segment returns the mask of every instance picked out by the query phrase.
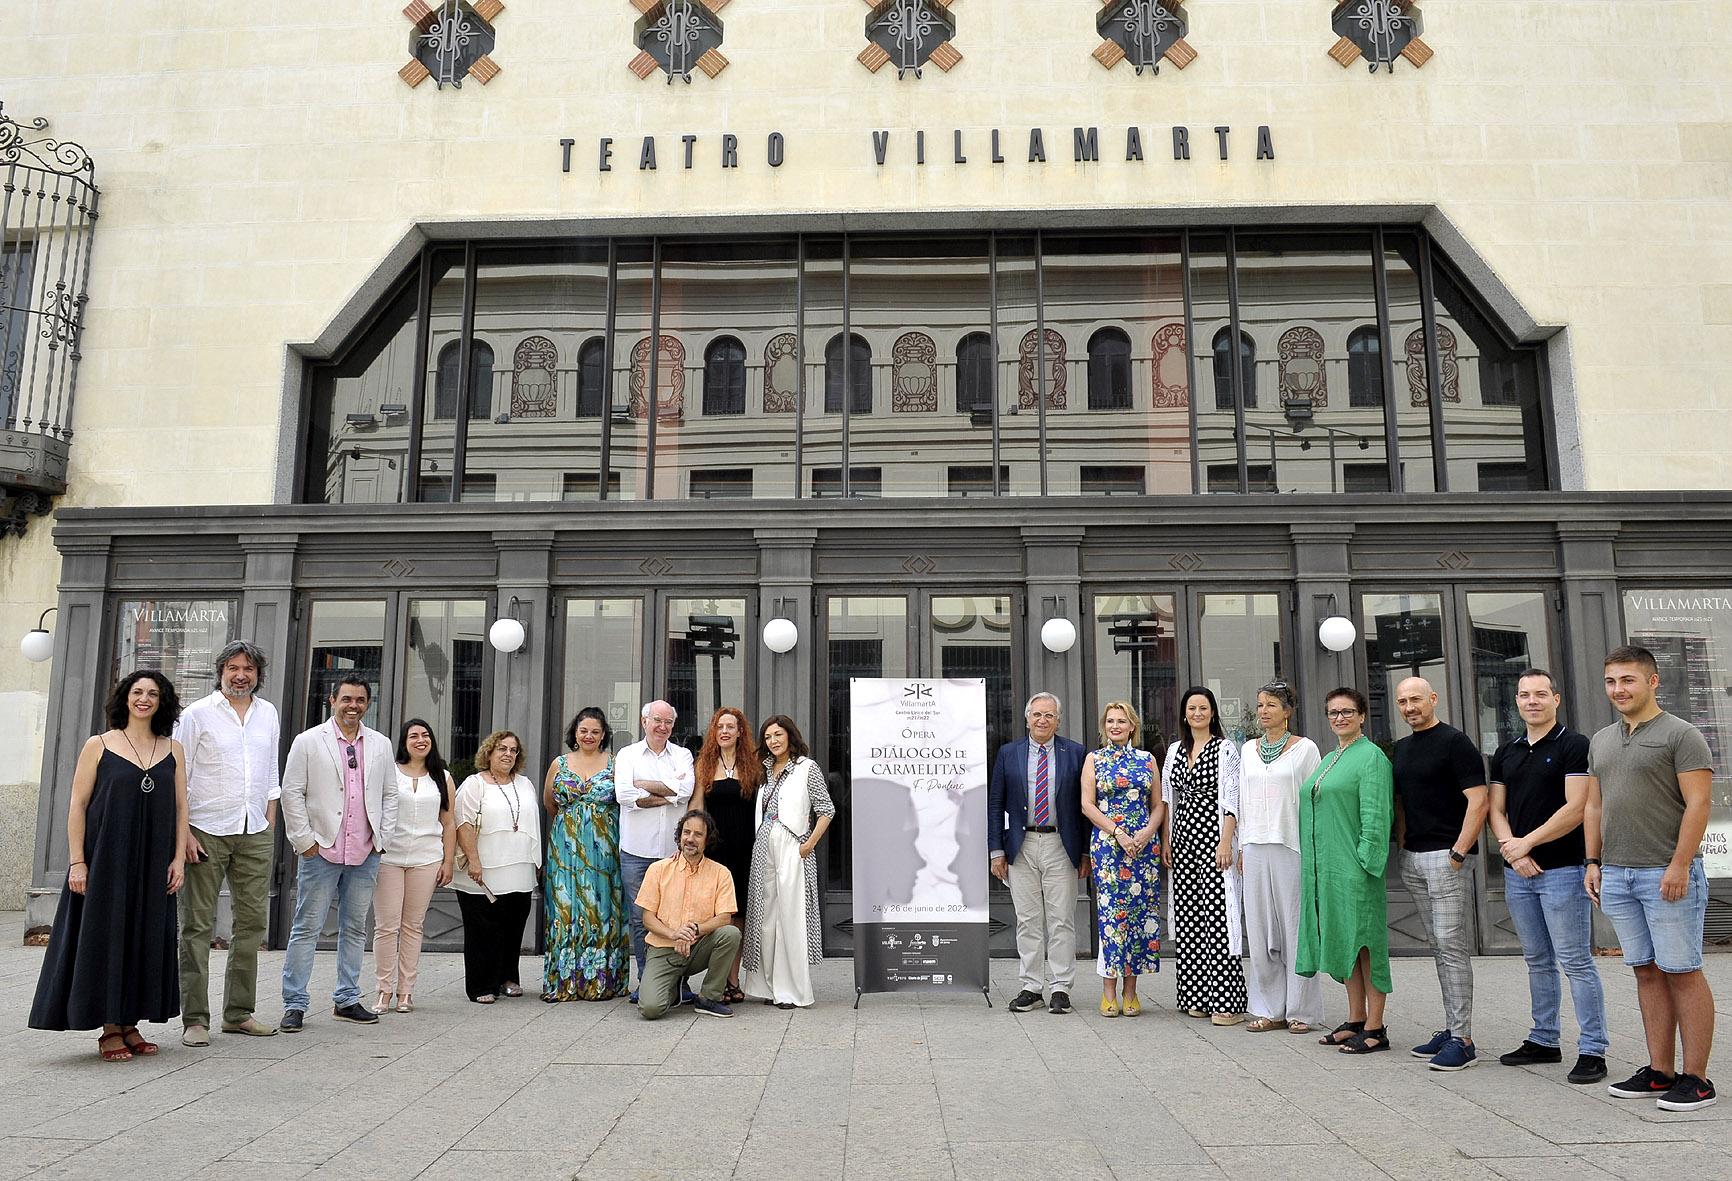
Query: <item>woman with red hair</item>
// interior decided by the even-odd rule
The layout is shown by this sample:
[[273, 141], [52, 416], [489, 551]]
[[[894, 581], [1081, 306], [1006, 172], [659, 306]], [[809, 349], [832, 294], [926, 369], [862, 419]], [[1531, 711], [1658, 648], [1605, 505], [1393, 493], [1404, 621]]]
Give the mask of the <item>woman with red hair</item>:
[[[748, 892], [754, 833], [753, 817], [754, 797], [764, 774], [752, 739], [750, 723], [740, 709], [725, 706], [716, 710], [707, 728], [695, 766], [696, 785], [690, 808], [709, 812], [715, 823], [714, 858], [729, 870], [742, 908]], [[730, 1005], [747, 999], [739, 987], [739, 958], [737, 954], [722, 1001]], [[744, 914], [737, 910], [733, 917], [734, 926], [744, 928]]]

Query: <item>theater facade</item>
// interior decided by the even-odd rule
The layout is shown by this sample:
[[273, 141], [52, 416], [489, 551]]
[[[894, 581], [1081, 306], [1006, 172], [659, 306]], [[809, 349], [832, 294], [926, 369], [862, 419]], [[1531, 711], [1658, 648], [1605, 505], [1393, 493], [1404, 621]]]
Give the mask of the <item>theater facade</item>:
[[[45, 923], [63, 879], [69, 770], [116, 671], [156, 664], [192, 696], [212, 687], [211, 653], [233, 637], [262, 643], [287, 734], [318, 722], [333, 679], [356, 669], [377, 683], [372, 725], [425, 716], [461, 767], [492, 728], [518, 730], [539, 774], [576, 707], [601, 705], [627, 742], [645, 700], [668, 698], [691, 742], [718, 703], [792, 715], [805, 729], [840, 809], [823, 860], [827, 952], [849, 953], [848, 683], [856, 676], [982, 677], [993, 744], [1018, 735], [1026, 696], [1057, 691], [1069, 734], [1090, 743], [1104, 701], [1134, 701], [1154, 748], [1174, 738], [1179, 690], [1209, 685], [1234, 736], [1253, 735], [1255, 687], [1281, 677], [1301, 691], [1300, 731], [1326, 737], [1321, 695], [1339, 683], [1365, 688], [1380, 742], [1403, 735], [1392, 687], [1418, 673], [1485, 753], [1519, 732], [1513, 680], [1530, 663], [1555, 670], [1577, 729], [1606, 724], [1599, 657], [1628, 638], [1660, 654], [1665, 704], [1700, 725], [1728, 764], [1715, 779], [1708, 942], [1732, 944], [1732, 415], [1720, 390], [1732, 365], [1732, 17], [1652, 11], [1635, 30], [1612, 5], [918, 0], [554, 5], [416, 2], [403, 11], [186, 11], [169, 30], [126, 8], [96, 44], [76, 3], [26, 12], [21, 49], [0, 50], [0, 172], [11, 169], [0, 290], [7, 426], [3, 617], [22, 636], [50, 606], [51, 662], [7, 656], [0, 817], [16, 897]], [[1478, 857], [1480, 949], [1515, 951], [1494, 843]], [[1422, 938], [1399, 884], [1391, 882], [1392, 938], [1410, 948]], [[272, 940], [285, 938], [293, 882], [284, 859]], [[1324, 619], [1352, 622], [1345, 649], [1321, 643]], [[795, 625], [791, 650], [764, 641], [772, 619]], [[503, 619], [522, 626], [520, 648], [488, 642]]]

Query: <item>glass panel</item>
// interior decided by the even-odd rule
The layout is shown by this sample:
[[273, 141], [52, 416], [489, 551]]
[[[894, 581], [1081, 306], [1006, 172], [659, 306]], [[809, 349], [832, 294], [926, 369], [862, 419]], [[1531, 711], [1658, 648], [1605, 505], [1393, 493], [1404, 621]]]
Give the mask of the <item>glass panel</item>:
[[668, 600], [665, 678], [667, 700], [676, 708], [678, 716], [673, 739], [698, 751], [709, 720], [720, 704], [741, 706], [745, 701], [745, 665], [740, 638], [748, 632], [744, 598], [677, 598]]
[[1037, 335], [1035, 239], [1031, 238], [999, 237], [997, 245], [998, 346], [997, 397], [1000, 419], [1001, 458], [1010, 471], [1008, 495], [1031, 496], [1040, 494], [1039, 412], [1037, 397], [1043, 367], [1048, 408], [1055, 411], [1065, 405], [1067, 398], [1063, 337], [1048, 326], [1047, 351], [1043, 362]]
[[929, 605], [929, 628], [930, 662], [929, 675], [939, 678], [981, 678], [985, 680], [989, 758], [1003, 743], [1024, 733], [1020, 702], [1014, 701], [1013, 664], [1014, 628], [1011, 597], [988, 595], [932, 596]]
[[1418, 241], [1412, 233], [1385, 233], [1385, 263], [1390, 320], [1399, 454], [1405, 492], [1435, 491], [1434, 451], [1430, 423], [1428, 382], [1424, 348], [1424, 331], [1418, 274]]
[[[404, 499], [440, 502], [451, 500], [458, 386], [464, 276], [464, 250], [447, 248], [433, 252], [433, 277], [431, 290], [429, 332], [421, 418], [422, 438], [419, 469], [413, 490], [406, 490]], [[406, 417], [402, 429], [408, 431]], [[476, 367], [472, 360], [472, 375]]]
[[[1474, 705], [1477, 715], [1480, 749], [1489, 757], [1502, 744], [1526, 733], [1526, 726], [1516, 709], [1515, 698], [1520, 672], [1531, 666], [1550, 670], [1561, 694], [1565, 690], [1557, 669], [1553, 668], [1550, 641], [1551, 607], [1547, 593], [1535, 591], [1508, 592], [1473, 592], [1466, 595], [1472, 630], [1472, 664], [1474, 680]], [[1580, 731], [1585, 727], [1571, 720], [1571, 727]]]
[[1139, 746], [1160, 755], [1177, 735], [1177, 664], [1176, 601], [1174, 595], [1096, 594], [1093, 607], [1095, 652], [1094, 716], [1074, 722], [1072, 736], [1092, 748], [1100, 746], [1099, 717], [1107, 701], [1129, 700], [1137, 709], [1143, 723]]
[[583, 707], [594, 706], [603, 710], [613, 734], [613, 747], [616, 751], [637, 740], [642, 700], [642, 602], [635, 598], [566, 600], [562, 704], [557, 724], [563, 727]]
[[1537, 349], [1511, 347], [1447, 268], [1437, 262], [1438, 250], [1432, 253], [1443, 385], [1443, 412], [1450, 490], [1455, 491], [1502, 491], [1541, 490], [1547, 487], [1545, 448]]
[[407, 646], [400, 714], [402, 719], [419, 718], [429, 723], [455, 779], [459, 783], [474, 770], [473, 756], [484, 734], [483, 681], [487, 603], [483, 599], [465, 600], [414, 600], [409, 603]]
[[953, 464], [988, 464], [990, 490], [991, 416], [957, 412], [958, 351], [965, 339], [979, 340], [989, 327], [990, 295], [986, 239], [979, 239], [855, 240], [852, 245], [850, 284], [853, 330], [865, 338], [871, 350], [870, 413], [855, 412], [850, 427], [850, 459], [853, 464], [882, 468], [882, 489], [891, 496], [946, 496], [948, 468]]
[[1281, 596], [1271, 593], [1259, 594], [1205, 594], [1200, 597], [1200, 629], [1202, 681], [1218, 698], [1223, 728], [1237, 745], [1260, 732], [1255, 714], [1257, 689], [1273, 680], [1290, 676], [1282, 637]]
[[[1225, 236], [1216, 234], [1200, 234], [1190, 237], [1190, 271], [1194, 335], [1191, 345], [1194, 366], [1201, 389], [1196, 400], [1196, 445], [1204, 472], [1205, 493], [1233, 493], [1239, 490], [1236, 425], [1231, 384], [1232, 350]], [[1247, 334], [1240, 335], [1241, 371], [1248, 397], [1254, 402], [1256, 373], [1254, 349]], [[1253, 473], [1252, 491], [1261, 490]], [[1267, 458], [1266, 444], [1261, 450], [1264, 464]], [[1260, 450], [1252, 447], [1253, 457]]]
[[1188, 493], [1192, 490], [1191, 437], [1180, 248], [1178, 238], [1047, 235], [1042, 242], [1046, 326], [1065, 342], [1067, 405], [1048, 414], [1049, 488], [1054, 494]]
[[[599, 382], [606, 314], [607, 248], [603, 240], [484, 250], [478, 257], [475, 321], [474, 375], [462, 500], [538, 501], [563, 499], [573, 477], [594, 490], [602, 431]], [[455, 392], [448, 402], [435, 399], [442, 420], [455, 415]], [[444, 346], [454, 381], [456, 341]], [[440, 386], [448, 384], [442, 355]]]
[[1305, 235], [1240, 235], [1237, 240], [1239, 313], [1242, 332], [1255, 350], [1255, 402], [1247, 397], [1247, 446], [1250, 461], [1268, 465], [1269, 484], [1252, 489], [1285, 492], [1339, 492], [1351, 490], [1388, 490], [1387, 449], [1381, 400], [1367, 407], [1351, 403], [1348, 340], [1355, 330], [1377, 319], [1370, 235], [1313, 233]]
[[215, 657], [235, 636], [235, 603], [228, 599], [155, 599], [122, 600], [118, 605], [115, 646], [110, 681], [140, 668], [160, 671], [172, 683], [184, 708], [216, 689]]
[[[804, 336], [805, 388], [803, 452], [807, 495], [840, 495], [843, 425], [840, 412], [826, 412], [826, 384], [830, 343], [841, 331], [843, 317], [842, 294], [842, 244], [840, 239], [807, 239], [804, 281]], [[835, 474], [835, 489], [818, 489], [818, 470], [823, 469]]]
[[1732, 876], [1732, 589], [1717, 588], [1665, 590], [1643, 589], [1623, 592], [1625, 621], [1629, 642], [1649, 648], [1656, 656], [1660, 678], [1658, 704], [1700, 728], [1710, 745], [1715, 770], [1709, 824], [1702, 848], [1709, 878], [1723, 880]]
[[1371, 715], [1365, 732], [1388, 752], [1396, 741], [1412, 732], [1394, 707], [1396, 689], [1402, 680], [1415, 676], [1425, 677], [1439, 696], [1435, 717], [1453, 724], [1448, 665], [1446, 661], [1441, 597], [1434, 594], [1367, 594], [1362, 597], [1361, 607], [1369, 681], [1366, 691]]
[[850, 732], [851, 678], [908, 677], [907, 600], [901, 597], [848, 597], [828, 599], [826, 614], [826, 680], [828, 707], [825, 750], [819, 755], [837, 812], [830, 834], [836, 839], [824, 841], [827, 881], [845, 883], [851, 881], [851, 755]]
[[373, 695], [364, 723], [377, 729], [380, 724], [380, 682], [385, 635], [386, 614], [384, 600], [351, 601], [320, 599], [310, 602], [308, 627], [309, 657], [307, 668], [304, 725], [310, 727], [329, 717], [329, 700], [343, 674], [356, 673], [368, 681]]
[[655, 490], [658, 498], [729, 496], [791, 498], [794, 494], [793, 348], [797, 309], [797, 246], [793, 240], [728, 243], [668, 243], [663, 246], [660, 329], [666, 351], [679, 357], [678, 367], [665, 371], [680, 388], [661, 391], [664, 413], [657, 425]]
[[[611, 415], [608, 498], [634, 500], [643, 496], [649, 444], [649, 415], [648, 392], [651, 368], [651, 302], [653, 269], [649, 242], [622, 242], [617, 249], [616, 316], [607, 414]], [[657, 400], [666, 412], [676, 367], [672, 350], [657, 350], [656, 367]]]

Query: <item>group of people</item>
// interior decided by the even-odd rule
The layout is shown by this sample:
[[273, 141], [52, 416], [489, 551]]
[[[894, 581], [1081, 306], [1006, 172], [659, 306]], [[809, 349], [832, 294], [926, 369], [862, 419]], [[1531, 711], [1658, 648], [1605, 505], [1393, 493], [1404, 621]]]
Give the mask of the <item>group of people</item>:
[[[992, 873], [1009, 885], [1016, 914], [1020, 989], [1009, 1010], [1069, 1013], [1075, 978], [1077, 880], [1094, 876], [1103, 1018], [1139, 1016], [1138, 977], [1160, 969], [1168, 916], [1176, 943], [1176, 1006], [1188, 1016], [1255, 1032], [1311, 1033], [1343, 1055], [1367, 1055], [1390, 1049], [1387, 881], [1391, 851], [1434, 958], [1444, 1004], [1444, 1028], [1410, 1050], [1436, 1071], [1461, 1071], [1479, 1060], [1472, 1032], [1475, 858], [1488, 823], [1502, 859], [1506, 898], [1529, 971], [1533, 1027], [1520, 1046], [1499, 1058], [1512, 1067], [1562, 1062], [1561, 981], [1569, 982], [1580, 1033], [1570, 1083], [1594, 1084], [1607, 1078], [1605, 1001], [1593, 953], [1593, 908], [1609, 918], [1636, 979], [1649, 1062], [1631, 1078], [1607, 1087], [1614, 1097], [1652, 1099], [1662, 1110], [1693, 1111], [1717, 1101], [1707, 1074], [1715, 1012], [1701, 957], [1708, 887], [1699, 850], [1709, 816], [1713, 760], [1698, 729], [1659, 707], [1656, 659], [1644, 648], [1624, 645], [1605, 657], [1605, 690], [1620, 719], [1588, 738], [1561, 724], [1555, 678], [1538, 667], [1520, 673], [1515, 701], [1526, 731], [1495, 750], [1489, 768], [1467, 734], [1437, 718], [1438, 694], [1417, 675], [1397, 685], [1394, 704], [1411, 732], [1386, 753], [1365, 734], [1368, 700], [1352, 686], [1329, 691], [1324, 708], [1335, 742], [1328, 752], [1290, 730], [1298, 698], [1286, 682], [1270, 681], [1256, 695], [1260, 735], [1237, 747], [1225, 737], [1214, 693], [1198, 685], [1180, 695], [1181, 736], [1160, 757], [1136, 745], [1142, 723], [1129, 701], [1107, 702], [1094, 751], [1059, 735], [1060, 702], [1052, 693], [1036, 693], [1025, 708], [1028, 737], [1000, 748], [989, 781], [989, 851]], [[1320, 974], [1346, 984], [1347, 1018], [1326, 1031]]]
[[[262, 1038], [304, 1029], [317, 944], [335, 906], [337, 947], [332, 1019], [372, 1025], [386, 1012], [413, 1013], [425, 919], [437, 888], [454, 890], [463, 920], [465, 994], [479, 1004], [524, 995], [518, 957], [538, 884], [545, 899], [544, 1001], [607, 1000], [627, 993], [652, 1020], [686, 1000], [708, 1015], [725, 1016], [749, 993], [785, 1009], [814, 1003], [810, 969], [821, 957], [815, 850], [835, 813], [823, 779], [795, 722], [777, 714], [753, 736], [744, 713], [726, 706], [712, 717], [697, 756], [670, 740], [677, 713], [660, 700], [642, 709], [643, 739], [613, 755], [611, 730], [601, 709], [581, 708], [564, 732], [566, 750], [548, 766], [540, 793], [522, 772], [527, 754], [518, 734], [496, 730], [478, 745], [472, 774], [456, 784], [427, 720], [405, 720], [395, 742], [365, 723], [373, 692], [365, 677], [345, 673], [330, 690], [328, 718], [295, 737], [279, 773], [280, 723], [274, 705], [258, 695], [268, 658], [255, 644], [234, 642], [217, 654], [217, 689], [184, 709], [168, 676], [144, 669], [120, 677], [106, 701], [106, 728], [83, 745], [73, 775], [67, 825], [69, 867], [28, 1023], [36, 1029], [100, 1029], [98, 1052], [108, 1062], [159, 1053], [138, 1025], [181, 1017], [183, 1045], [210, 1045], [209, 955], [226, 882], [231, 928], [220, 1030]], [[296, 862], [294, 911], [281, 980], [282, 1017], [273, 1025], [256, 1017], [258, 952], [265, 934], [277, 813]], [[375, 990], [364, 990], [361, 977], [371, 909]], [[684, 983], [702, 971], [703, 995], [693, 996]]]

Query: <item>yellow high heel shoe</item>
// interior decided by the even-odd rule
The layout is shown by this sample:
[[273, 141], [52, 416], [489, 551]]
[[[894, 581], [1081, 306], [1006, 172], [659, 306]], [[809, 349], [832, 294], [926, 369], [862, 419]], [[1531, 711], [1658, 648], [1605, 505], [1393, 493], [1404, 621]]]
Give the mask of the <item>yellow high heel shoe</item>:
[[1123, 999], [1122, 1004], [1122, 1012], [1125, 1017], [1135, 1017], [1141, 1014], [1140, 999], [1134, 994]]
[[1100, 1003], [1100, 1013], [1103, 1018], [1115, 1018], [1119, 1016], [1120, 1012], [1116, 998], [1109, 997], [1103, 994]]

